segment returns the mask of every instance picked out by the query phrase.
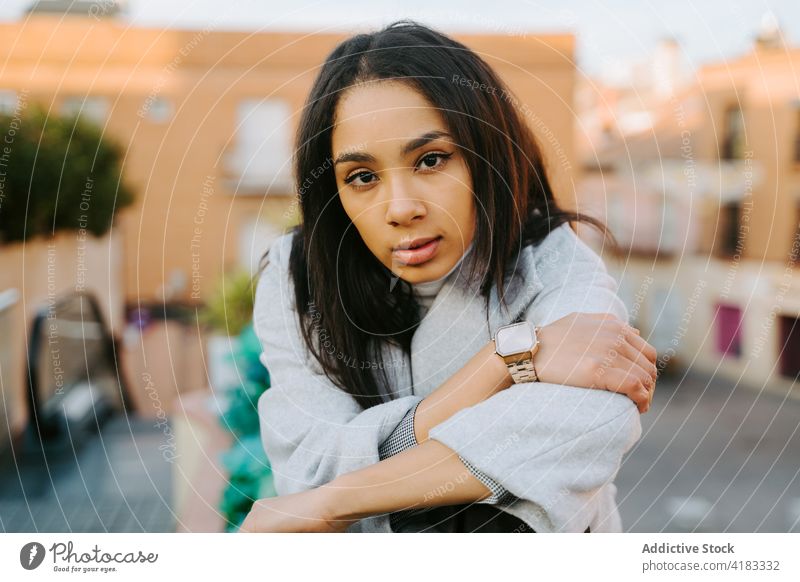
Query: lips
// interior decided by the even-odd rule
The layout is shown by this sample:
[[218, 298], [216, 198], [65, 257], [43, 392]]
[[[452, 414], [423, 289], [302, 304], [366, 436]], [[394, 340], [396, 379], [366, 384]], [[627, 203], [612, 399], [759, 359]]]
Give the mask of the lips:
[[393, 250], [405, 250], [417, 248], [423, 246], [431, 241], [441, 237], [436, 236], [432, 237], [427, 237], [417, 238], [410, 241], [405, 241], [396, 246]]
[[420, 265], [426, 263], [435, 257], [437, 254], [442, 236], [430, 237], [420, 238], [405, 242], [394, 249], [392, 254], [393, 260], [401, 264], [410, 265]]

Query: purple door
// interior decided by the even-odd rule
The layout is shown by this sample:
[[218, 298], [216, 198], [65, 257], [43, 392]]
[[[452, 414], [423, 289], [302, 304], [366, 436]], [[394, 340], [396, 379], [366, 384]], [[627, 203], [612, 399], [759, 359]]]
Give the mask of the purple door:
[[716, 330], [717, 350], [720, 355], [739, 357], [741, 354], [741, 343], [742, 311], [738, 306], [721, 303], [717, 305], [717, 311], [715, 316], [716, 322]]

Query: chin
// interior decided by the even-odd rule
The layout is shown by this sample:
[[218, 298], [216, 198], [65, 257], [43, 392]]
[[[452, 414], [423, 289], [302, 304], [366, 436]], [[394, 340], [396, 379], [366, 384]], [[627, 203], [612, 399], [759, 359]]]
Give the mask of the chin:
[[445, 275], [455, 263], [449, 266], [441, 267], [446, 264], [441, 260], [441, 257], [437, 257], [423, 265], [404, 267], [404, 279], [413, 284], [429, 282], [439, 279]]

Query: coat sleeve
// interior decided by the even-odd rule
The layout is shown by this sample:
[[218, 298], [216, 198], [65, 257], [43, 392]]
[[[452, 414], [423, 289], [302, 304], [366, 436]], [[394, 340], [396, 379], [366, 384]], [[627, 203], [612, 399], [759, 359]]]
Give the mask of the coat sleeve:
[[[460, 411], [430, 431], [428, 436], [443, 443], [499, 482], [523, 503], [531, 503], [538, 514], [544, 513], [555, 531], [583, 532], [592, 520], [601, 501], [600, 489], [615, 479], [623, 456], [642, 435], [638, 408], [627, 396], [606, 391], [537, 382], [517, 384], [476, 405]], [[553, 231], [533, 252], [535, 271], [543, 286], [525, 313], [525, 318], [537, 325], [545, 325], [573, 312], [610, 312], [627, 321], [626, 309], [616, 294], [616, 284], [597, 255], [575, 235], [567, 224]]]
[[[303, 491], [325, 484], [339, 475], [377, 463], [379, 459], [378, 448], [421, 397], [409, 395], [364, 410], [353, 397], [334, 384], [325, 374], [302, 340], [294, 302], [293, 287], [289, 277], [288, 264], [292, 233], [278, 237], [270, 249], [267, 264], [258, 280], [254, 306], [254, 327], [262, 348], [260, 359], [269, 371], [271, 386], [259, 397], [258, 408], [262, 443], [272, 467], [276, 491], [280, 495]], [[388, 517], [369, 518], [371, 530], [388, 531]]]
[[[418, 445], [415, 433], [414, 423], [417, 405], [409, 411], [389, 437], [379, 446], [379, 456], [381, 460], [388, 458]], [[465, 458], [460, 458], [468, 470], [489, 489], [491, 495], [476, 503], [487, 504], [501, 504], [512, 501], [514, 497], [497, 482], [472, 465]]]

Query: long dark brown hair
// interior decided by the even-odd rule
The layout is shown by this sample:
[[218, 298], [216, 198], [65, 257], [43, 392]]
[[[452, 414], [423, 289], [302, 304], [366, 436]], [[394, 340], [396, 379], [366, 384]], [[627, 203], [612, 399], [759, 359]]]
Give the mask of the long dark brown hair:
[[[293, 170], [303, 219], [295, 230], [290, 258], [290, 273], [304, 341], [329, 378], [366, 408], [379, 404], [393, 394], [383, 363], [382, 343], [392, 342], [401, 347], [410, 363], [410, 341], [419, 322], [418, 307], [410, 285], [403, 281], [391, 286], [392, 273], [368, 249], [340, 203], [332, 162], [332, 132], [337, 103], [345, 90], [358, 83], [382, 80], [402, 81], [423, 95], [438, 111], [464, 155], [471, 178], [478, 212], [473, 249], [463, 265], [488, 304], [492, 285], [505, 305], [504, 287], [508, 267], [523, 246], [541, 242], [552, 229], [566, 222], [584, 221], [606, 230], [597, 220], [557, 207], [538, 143], [508, 97], [512, 93], [486, 62], [464, 45], [443, 34], [411, 20], [399, 20], [374, 33], [351, 36], [336, 47], [323, 64], [305, 104], [299, 124]], [[453, 78], [468, 78], [475, 86], [494, 87], [493, 91], [472, 90], [453, 82]], [[269, 254], [262, 256], [262, 270]]]

